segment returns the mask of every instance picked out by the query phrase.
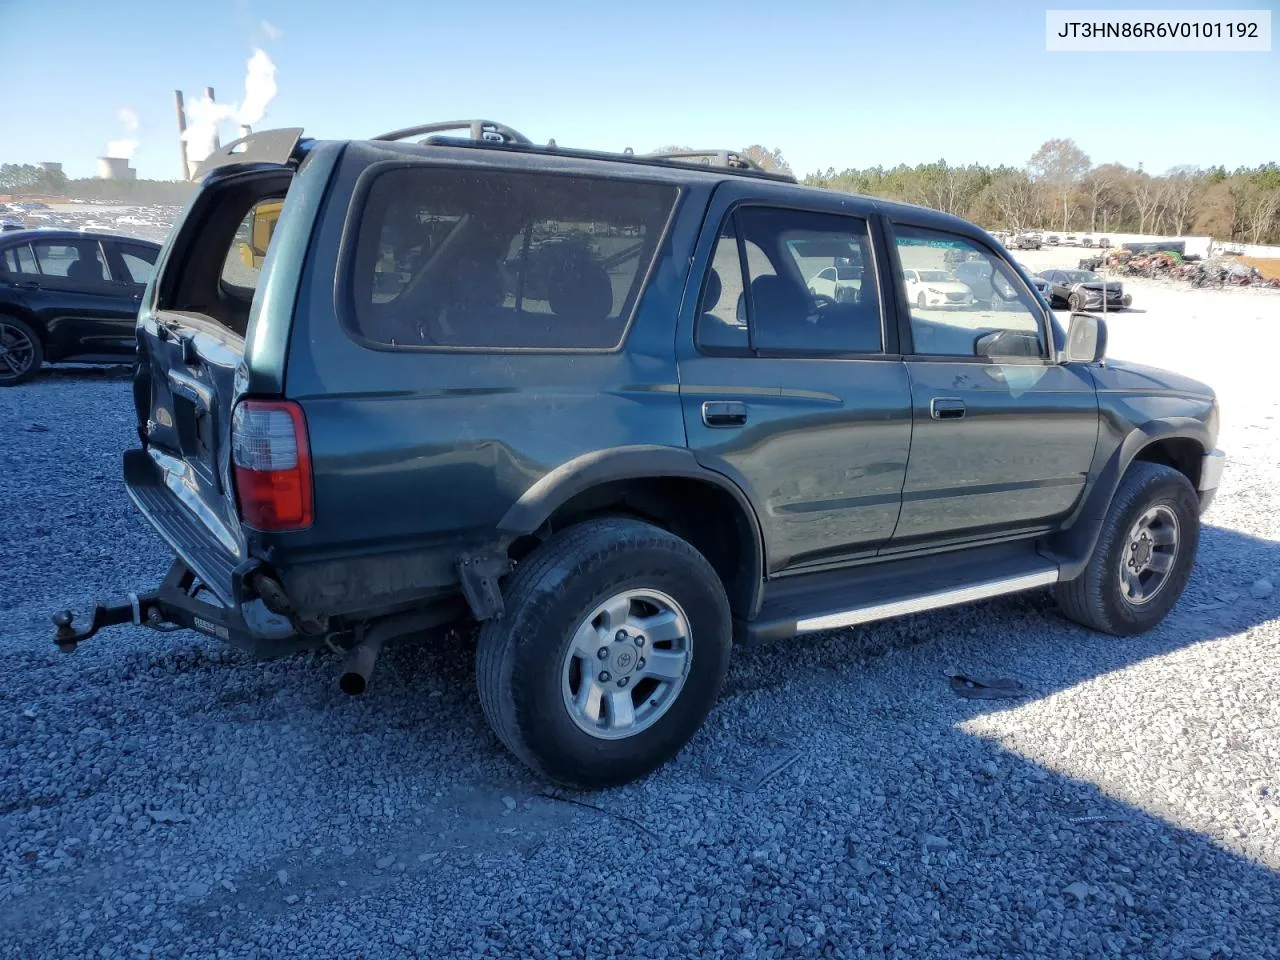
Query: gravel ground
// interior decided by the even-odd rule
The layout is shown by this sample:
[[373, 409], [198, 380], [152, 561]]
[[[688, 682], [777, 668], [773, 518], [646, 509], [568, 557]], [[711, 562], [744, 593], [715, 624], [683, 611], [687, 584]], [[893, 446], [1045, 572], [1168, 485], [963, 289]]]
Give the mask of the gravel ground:
[[[736, 652], [725, 692], [704, 729], [675, 762], [639, 784], [588, 796], [548, 791], [501, 751], [475, 700], [470, 641], [388, 651], [363, 699], [339, 694], [332, 654], [255, 663], [195, 634], [111, 629], [66, 658], [50, 642], [49, 612], [155, 583], [168, 565], [163, 545], [134, 515], [119, 480], [119, 451], [133, 442], [128, 383], [118, 371], [56, 373], [0, 397], [0, 902], [0, 958], [582, 956], [1118, 957], [1280, 958], [1280, 737], [1274, 705], [1280, 632], [1280, 586], [1279, 443], [1274, 377], [1280, 298], [1133, 284], [1136, 311], [1112, 319], [1113, 354], [1173, 367], [1212, 381], [1222, 392], [1229, 464], [1188, 593], [1164, 625], [1144, 637], [1118, 642], [1065, 623], [1042, 593]], [[947, 685], [952, 670], [1019, 679], [1030, 695], [998, 702], [958, 699]]]

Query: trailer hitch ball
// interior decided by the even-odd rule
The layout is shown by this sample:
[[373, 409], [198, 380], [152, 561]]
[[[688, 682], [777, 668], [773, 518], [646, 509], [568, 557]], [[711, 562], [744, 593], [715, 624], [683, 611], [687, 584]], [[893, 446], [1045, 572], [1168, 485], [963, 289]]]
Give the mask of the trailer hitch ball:
[[55, 643], [63, 653], [74, 653], [78, 644], [78, 639], [75, 630], [72, 626], [74, 615], [69, 608], [52, 615], [52, 619], [56, 627], [55, 636]]

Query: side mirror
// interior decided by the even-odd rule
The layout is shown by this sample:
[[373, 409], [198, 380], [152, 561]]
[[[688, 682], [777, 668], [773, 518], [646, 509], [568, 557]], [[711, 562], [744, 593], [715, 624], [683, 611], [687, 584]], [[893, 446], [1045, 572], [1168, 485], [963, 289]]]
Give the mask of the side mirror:
[[1107, 329], [1104, 321], [1092, 315], [1080, 313], [1073, 313], [1070, 318], [1064, 359], [1069, 362], [1095, 363], [1101, 361], [1105, 355], [1107, 339]]

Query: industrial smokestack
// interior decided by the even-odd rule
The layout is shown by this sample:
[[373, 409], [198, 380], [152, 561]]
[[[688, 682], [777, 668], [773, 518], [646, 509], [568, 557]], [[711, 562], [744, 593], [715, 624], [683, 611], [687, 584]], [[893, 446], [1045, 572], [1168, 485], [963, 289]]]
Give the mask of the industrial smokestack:
[[[216, 103], [213, 86], [207, 86], [205, 90], [206, 97], [210, 104]], [[220, 148], [220, 142], [215, 125], [212, 146], [215, 151]]]
[[181, 163], [182, 179], [187, 180], [190, 176], [190, 170], [187, 155], [187, 146], [185, 137], [186, 123], [184, 97], [181, 90], [174, 90], [179, 136], [179, 142]]

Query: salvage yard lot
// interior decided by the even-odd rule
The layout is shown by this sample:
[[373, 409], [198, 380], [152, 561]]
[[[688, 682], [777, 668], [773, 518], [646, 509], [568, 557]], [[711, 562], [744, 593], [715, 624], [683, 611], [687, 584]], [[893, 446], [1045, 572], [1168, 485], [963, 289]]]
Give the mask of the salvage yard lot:
[[[1038, 593], [735, 652], [724, 694], [705, 727], [677, 760], [640, 783], [590, 796], [547, 790], [504, 752], [486, 726], [474, 694], [471, 638], [387, 652], [362, 699], [337, 692], [338, 657], [327, 653], [259, 664], [195, 634], [112, 629], [67, 658], [52, 646], [48, 614], [70, 603], [116, 598], [159, 581], [169, 553], [128, 504], [119, 475], [119, 452], [136, 442], [128, 380], [118, 371], [61, 371], [0, 394], [0, 919], [0, 957], [136, 957], [737, 956], [1262, 958], [1280, 956], [1280, 590], [1280, 526], [1279, 292], [1197, 289], [1126, 280], [1135, 309], [1110, 319], [1111, 353], [1205, 379], [1220, 392], [1228, 464], [1189, 589], [1167, 621], [1149, 635], [1124, 641], [1092, 634], [1059, 618], [1048, 595]], [[997, 701], [959, 699], [947, 683], [952, 671], [1019, 680], [1027, 696]], [[1031, 270], [1074, 265], [1077, 250], [1019, 253]]]

